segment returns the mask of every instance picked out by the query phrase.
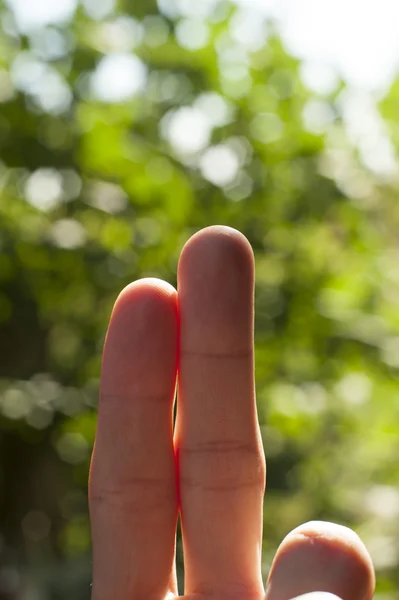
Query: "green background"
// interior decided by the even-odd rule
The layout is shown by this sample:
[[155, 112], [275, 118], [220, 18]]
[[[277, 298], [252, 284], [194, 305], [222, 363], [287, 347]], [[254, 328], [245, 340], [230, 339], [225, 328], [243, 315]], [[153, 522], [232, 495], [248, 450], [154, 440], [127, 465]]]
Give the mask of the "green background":
[[[370, 170], [344, 127], [342, 101], [346, 85], [339, 80], [327, 91], [314, 92], [303, 83], [301, 62], [287, 54], [272, 23], [265, 23], [264, 40], [236, 40], [237, 8], [226, 2], [215, 2], [204, 16], [183, 13], [188, 4], [156, 3], [151, 0], [124, 0], [97, 15], [89, 1], [78, 8], [72, 20], [25, 34], [17, 31], [10, 9], [0, 3], [0, 294], [0, 598], [87, 599], [90, 593], [90, 534], [87, 511], [87, 475], [96, 426], [96, 409], [101, 350], [109, 315], [118, 292], [131, 281], [144, 276], [158, 276], [176, 285], [176, 266], [180, 250], [192, 233], [211, 224], [226, 224], [241, 230], [253, 244], [256, 260], [256, 384], [261, 427], [268, 464], [268, 492], [265, 500], [263, 569], [265, 578], [278, 543], [292, 528], [309, 519], [328, 519], [355, 528], [374, 557], [378, 580], [378, 598], [394, 598], [399, 584], [399, 233], [398, 179]], [[106, 102], [94, 95], [92, 75], [105, 54], [122, 50], [137, 55], [148, 70], [145, 89], [122, 101]], [[209, 140], [192, 153], [178, 149], [169, 124], [177, 116], [197, 114], [207, 101], [213, 112], [220, 107], [219, 121], [209, 128]], [[398, 110], [399, 82], [377, 104], [394, 153], [399, 145]], [[210, 145], [235, 160], [236, 175], [228, 181], [216, 180], [204, 163]], [[198, 48], [188, 48], [183, 29], [205, 31]], [[45, 74], [50, 92], [34, 82]], [[62, 95], [54, 100], [51, 81]]]

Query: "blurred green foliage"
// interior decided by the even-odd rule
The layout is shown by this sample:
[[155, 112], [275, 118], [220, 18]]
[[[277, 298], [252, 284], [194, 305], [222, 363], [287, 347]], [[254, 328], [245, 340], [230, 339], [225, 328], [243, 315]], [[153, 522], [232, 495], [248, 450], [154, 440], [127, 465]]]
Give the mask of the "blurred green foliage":
[[[260, 20], [224, 1], [198, 3], [139, 0], [95, 3], [85, 0], [68, 21], [23, 28], [8, 5], [0, 4], [0, 284], [0, 563], [0, 598], [89, 598], [90, 536], [87, 513], [87, 474], [96, 425], [96, 405], [102, 343], [113, 302], [121, 288], [134, 279], [152, 274], [176, 284], [176, 265], [183, 243], [199, 228], [220, 222], [240, 229], [249, 239], [256, 254], [256, 369], [259, 412], [268, 465], [268, 492], [265, 503], [264, 576], [279, 542], [289, 530], [307, 519], [329, 519], [356, 528], [375, 559], [380, 597], [392, 597], [398, 587], [399, 541], [399, 316], [398, 179], [372, 170], [347, 132], [342, 108], [346, 85], [338, 81], [328, 91], [314, 92], [303, 83], [300, 62], [286, 53], [272, 23]], [[395, 83], [379, 107], [394, 154], [399, 146], [397, 112], [399, 83]]]

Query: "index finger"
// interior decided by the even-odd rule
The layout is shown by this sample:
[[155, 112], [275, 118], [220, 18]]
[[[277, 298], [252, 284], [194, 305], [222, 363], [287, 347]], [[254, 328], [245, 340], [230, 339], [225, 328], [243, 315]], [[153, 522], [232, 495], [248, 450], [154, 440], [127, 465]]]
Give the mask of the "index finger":
[[177, 516], [177, 506], [172, 429], [172, 417], [177, 365], [177, 304], [176, 291], [166, 283], [155, 279], [146, 279], [131, 284], [120, 295], [115, 305], [107, 335], [103, 358], [100, 394], [98, 426], [90, 476], [89, 494], [93, 544], [93, 600], [125, 600], [135, 598], [164, 598], [168, 592], [177, 593], [174, 565], [175, 532]]

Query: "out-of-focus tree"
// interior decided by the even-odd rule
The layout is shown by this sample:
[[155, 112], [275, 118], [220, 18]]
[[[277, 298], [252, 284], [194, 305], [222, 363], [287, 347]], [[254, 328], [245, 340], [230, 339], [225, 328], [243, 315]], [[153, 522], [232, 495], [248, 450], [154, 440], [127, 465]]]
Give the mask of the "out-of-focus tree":
[[0, 592], [21, 599], [34, 589], [44, 598], [88, 598], [90, 575], [90, 537], [86, 501], [88, 465], [94, 438], [101, 348], [111, 307], [120, 289], [132, 280], [151, 274], [176, 283], [176, 263], [183, 244], [196, 229], [219, 222], [238, 228], [251, 240], [256, 256], [256, 369], [259, 412], [268, 464], [268, 493], [265, 505], [264, 574], [280, 540], [291, 528], [310, 518], [330, 519], [356, 528], [375, 558], [380, 593], [393, 594], [398, 587], [399, 439], [399, 266], [396, 150], [399, 146], [398, 83], [381, 102], [381, 115], [374, 106], [374, 130], [366, 135], [356, 120], [356, 97], [339, 79], [316, 91], [308, 88], [303, 66], [285, 51], [273, 25], [252, 8], [223, 1], [149, 0], [83, 0], [80, 5], [64, 0], [44, 9], [26, 0], [12, 0], [0, 6], [0, 340]]

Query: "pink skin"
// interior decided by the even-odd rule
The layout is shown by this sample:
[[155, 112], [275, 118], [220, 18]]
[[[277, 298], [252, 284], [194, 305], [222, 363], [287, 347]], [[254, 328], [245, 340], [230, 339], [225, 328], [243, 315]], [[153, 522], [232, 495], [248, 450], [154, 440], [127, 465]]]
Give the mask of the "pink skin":
[[[265, 595], [261, 573], [262, 514], [265, 479], [265, 464], [256, 411], [253, 362], [254, 261], [251, 247], [243, 235], [228, 227], [209, 227], [193, 236], [182, 251], [178, 273], [178, 293], [168, 283], [155, 279], [144, 279], [129, 285], [118, 297], [110, 321], [103, 356], [97, 437], [91, 467], [89, 493], [93, 543], [93, 600], [160, 600], [177, 596], [175, 561], [175, 535], [178, 512], [181, 518], [184, 545], [186, 600], [261, 600]], [[287, 536], [278, 550], [271, 571], [266, 592], [267, 600], [283, 600], [311, 592], [319, 592], [306, 600], [333, 600], [334, 594], [344, 600], [369, 600], [374, 589], [374, 573], [368, 554], [358, 537], [348, 529], [334, 525], [314, 522], [303, 525]], [[178, 389], [176, 426], [173, 431], [173, 408], [177, 379]]]

